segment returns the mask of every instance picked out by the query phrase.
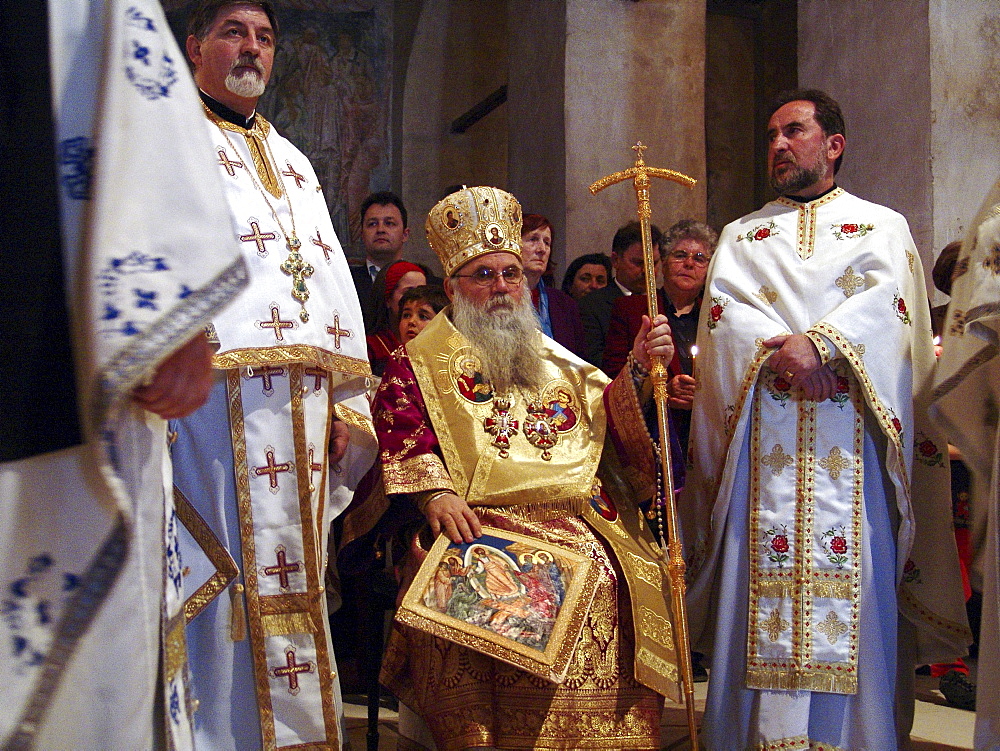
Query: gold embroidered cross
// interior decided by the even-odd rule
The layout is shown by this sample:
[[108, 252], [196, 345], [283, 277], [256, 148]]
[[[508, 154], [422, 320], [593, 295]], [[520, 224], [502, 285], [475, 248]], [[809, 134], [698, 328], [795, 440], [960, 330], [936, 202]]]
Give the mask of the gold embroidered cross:
[[311, 242], [322, 250], [326, 261], [329, 261], [329, 253], [332, 249], [331, 246], [323, 242], [319, 230], [317, 230], [317, 234], [316, 238], [310, 238]]
[[334, 325], [326, 327], [327, 334], [333, 334], [335, 348], [339, 350], [341, 346], [340, 341], [341, 337], [350, 338], [353, 336], [351, 330], [341, 329], [339, 323], [339, 314], [334, 314]]
[[284, 176], [292, 177], [295, 181], [297, 188], [301, 188], [301, 183], [307, 181], [307, 178], [300, 174], [291, 166], [290, 162], [286, 161], [286, 165], [289, 169], [280, 173]]
[[267, 396], [273, 395], [273, 390], [272, 377], [285, 375], [284, 367], [276, 366], [265, 365], [265, 366], [253, 369], [247, 377], [254, 378], [260, 377], [262, 380], [262, 391]]
[[818, 462], [821, 467], [827, 470], [832, 480], [837, 480], [841, 472], [851, 466], [851, 462], [842, 456], [841, 448], [835, 446], [830, 449], [829, 455]]
[[290, 462], [275, 463], [275, 450], [268, 446], [266, 453], [267, 465], [253, 468], [254, 474], [257, 476], [269, 475], [269, 490], [276, 492], [279, 488], [277, 476], [278, 473], [290, 472], [294, 465]]
[[846, 634], [849, 630], [847, 625], [840, 621], [835, 612], [831, 609], [823, 621], [816, 626], [816, 630], [827, 638], [828, 642], [832, 645], [836, 643], [842, 635]]
[[280, 315], [278, 306], [272, 305], [271, 310], [271, 321], [258, 321], [257, 324], [259, 328], [271, 328], [276, 336], [276, 341], [283, 341], [282, 329], [287, 329], [294, 328], [294, 322], [280, 319]]
[[264, 244], [263, 240], [275, 240], [276, 236], [273, 232], [261, 233], [258, 222], [251, 220], [250, 225], [254, 233], [240, 236], [240, 240], [244, 242], [255, 242], [257, 246], [257, 254], [263, 257], [266, 256], [268, 252]]
[[322, 463], [316, 462], [314, 461], [315, 447], [310, 445], [308, 453], [309, 473], [310, 480], [309, 487], [309, 492], [314, 492], [316, 488], [313, 479], [313, 475], [315, 472], [322, 471]]
[[296, 562], [288, 563], [286, 557], [286, 550], [283, 545], [279, 545], [275, 548], [277, 565], [261, 568], [263, 575], [268, 576], [278, 575], [279, 579], [279, 588], [282, 590], [289, 590], [289, 585], [288, 574], [300, 571], [302, 566], [300, 562]]
[[765, 632], [772, 643], [778, 639], [782, 632], [786, 630], [790, 627], [790, 623], [781, 618], [778, 608], [774, 608], [767, 619], [761, 624]]
[[235, 168], [243, 168], [244, 166], [242, 162], [230, 160], [227, 155], [224, 149], [220, 149], [218, 152], [219, 158], [219, 164], [223, 166], [231, 177], [235, 176]]
[[764, 466], [769, 467], [774, 476], [780, 476], [785, 468], [793, 464], [793, 460], [791, 456], [785, 453], [780, 444], [775, 444], [770, 454], [766, 455], [761, 458], [761, 462]]
[[299, 694], [298, 674], [303, 673], [310, 673], [314, 672], [314, 663], [310, 662], [302, 663], [297, 663], [295, 656], [295, 648], [290, 646], [285, 649], [286, 657], [286, 666], [272, 668], [270, 672], [276, 678], [286, 677], [288, 680], [288, 692], [293, 695]]
[[[314, 383], [313, 388], [314, 392], [319, 392], [321, 389], [323, 384], [323, 380], [328, 377], [327, 372], [321, 368], [316, 367], [305, 368], [304, 373], [306, 376], [310, 376], [314, 378]], [[335, 316], [335, 321], [337, 320]]]
[[861, 287], [864, 285], [864, 278], [855, 274], [852, 266], [848, 266], [845, 270], [844, 274], [836, 279], [835, 283], [837, 287], [841, 288], [845, 296], [849, 298]]

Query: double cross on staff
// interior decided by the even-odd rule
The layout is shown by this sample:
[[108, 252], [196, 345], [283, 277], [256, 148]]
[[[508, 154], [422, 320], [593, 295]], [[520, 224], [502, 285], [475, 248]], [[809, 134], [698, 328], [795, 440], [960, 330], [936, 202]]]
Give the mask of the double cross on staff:
[[[660, 357], [654, 357], [650, 371], [659, 430], [659, 456], [664, 482], [663, 514], [666, 518], [667, 548], [672, 608], [678, 637], [676, 641], [683, 685], [688, 725], [692, 748], [697, 748], [697, 725], [694, 703], [694, 689], [685, 600], [685, 567], [679, 535], [670, 449], [667, 384], [669, 379], [666, 362]], [[649, 189], [652, 177], [670, 180], [692, 188], [697, 180], [674, 170], [650, 167], [645, 164], [642, 153], [647, 147], [638, 141], [632, 148], [637, 154], [634, 166], [599, 179], [590, 186], [589, 191], [594, 195], [605, 188], [631, 178], [636, 192], [638, 217], [641, 229], [648, 314], [651, 321], [657, 316], [658, 309], [654, 251], [651, 241], [650, 220], [651, 214]]]

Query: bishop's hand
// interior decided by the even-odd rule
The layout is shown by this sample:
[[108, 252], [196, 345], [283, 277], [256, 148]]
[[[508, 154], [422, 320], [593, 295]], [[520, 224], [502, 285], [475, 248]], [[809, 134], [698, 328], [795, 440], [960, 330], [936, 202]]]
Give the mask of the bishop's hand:
[[651, 324], [648, 315], [643, 315], [641, 327], [636, 336], [632, 350], [633, 357], [644, 369], [649, 370], [652, 365], [652, 357], [659, 357], [668, 362], [673, 359], [674, 349], [670, 328], [667, 317], [662, 314], [658, 314]]
[[451, 492], [435, 496], [423, 509], [424, 515], [428, 522], [435, 537], [443, 531], [453, 543], [465, 542], [470, 543], [482, 535], [481, 525], [478, 517], [464, 499]]

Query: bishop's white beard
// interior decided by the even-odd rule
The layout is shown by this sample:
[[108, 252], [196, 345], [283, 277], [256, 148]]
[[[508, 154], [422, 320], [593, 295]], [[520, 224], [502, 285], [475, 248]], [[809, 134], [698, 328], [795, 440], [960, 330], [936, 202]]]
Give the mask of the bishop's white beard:
[[[244, 55], [235, 60], [230, 71], [225, 80], [225, 86], [227, 90], [236, 95], [245, 98], [258, 98], [263, 95], [266, 87], [263, 67], [257, 59], [249, 55]], [[245, 70], [237, 73], [235, 68], [248, 65], [255, 66], [256, 73]]]
[[539, 322], [526, 289], [519, 303], [506, 293], [494, 294], [484, 306], [477, 305], [456, 288], [452, 302], [452, 320], [457, 330], [471, 342], [482, 367], [482, 374], [491, 385], [496, 394], [504, 395], [519, 387], [536, 393], [544, 383], [543, 360], [539, 354], [537, 344]]

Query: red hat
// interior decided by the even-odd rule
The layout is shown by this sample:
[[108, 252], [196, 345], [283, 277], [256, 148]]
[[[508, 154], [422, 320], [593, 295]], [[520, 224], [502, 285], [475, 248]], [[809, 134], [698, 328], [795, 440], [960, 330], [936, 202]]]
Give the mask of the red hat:
[[385, 289], [383, 292], [384, 298], [387, 303], [393, 292], [405, 274], [411, 272], [417, 272], [421, 274], [425, 274], [424, 270], [419, 266], [413, 263], [401, 260], [394, 263], [387, 269], [385, 280]]

